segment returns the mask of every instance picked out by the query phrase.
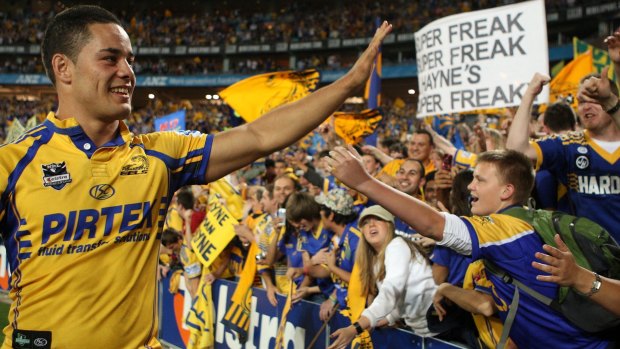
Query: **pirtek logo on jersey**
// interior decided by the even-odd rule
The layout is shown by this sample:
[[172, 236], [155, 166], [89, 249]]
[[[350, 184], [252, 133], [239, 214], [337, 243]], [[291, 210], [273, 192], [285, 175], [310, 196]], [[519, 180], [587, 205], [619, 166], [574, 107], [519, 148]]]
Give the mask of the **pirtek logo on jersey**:
[[107, 184], [101, 184], [91, 187], [89, 193], [92, 198], [99, 200], [103, 200], [107, 199], [111, 197], [115, 194], [115, 190], [111, 185]]

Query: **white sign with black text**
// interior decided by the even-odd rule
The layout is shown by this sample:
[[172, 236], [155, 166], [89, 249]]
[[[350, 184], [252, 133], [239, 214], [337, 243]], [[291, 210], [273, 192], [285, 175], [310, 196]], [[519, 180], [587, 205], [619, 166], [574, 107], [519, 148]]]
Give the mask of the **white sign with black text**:
[[[549, 75], [547, 35], [544, 0], [534, 0], [506, 6], [444, 17], [429, 24], [415, 33], [415, 44], [419, 86], [418, 117], [488, 108], [515, 106], [519, 104], [530, 80], [536, 72]], [[543, 103], [548, 101], [548, 87], [546, 87], [536, 101]]]

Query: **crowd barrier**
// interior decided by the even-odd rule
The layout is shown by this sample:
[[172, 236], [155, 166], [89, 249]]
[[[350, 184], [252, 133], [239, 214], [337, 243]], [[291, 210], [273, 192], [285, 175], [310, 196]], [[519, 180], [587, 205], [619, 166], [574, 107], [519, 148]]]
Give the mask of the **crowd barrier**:
[[[216, 325], [214, 325], [215, 349], [272, 349], [275, 345], [275, 339], [286, 298], [278, 294], [278, 306], [274, 307], [270, 304], [263, 289], [253, 288], [251, 323], [247, 343], [240, 345], [235, 333], [227, 329], [220, 322], [228, 308], [237, 283], [226, 280], [217, 280], [212, 286]], [[173, 295], [169, 291], [170, 277], [166, 277], [159, 283], [159, 298], [160, 338], [162, 342], [173, 348], [185, 348], [190, 333], [183, 321], [191, 306], [191, 299], [185, 296], [185, 285], [182, 277], [179, 287], [179, 292]], [[322, 325], [319, 316], [319, 305], [308, 301], [302, 301], [293, 305], [287, 317], [284, 338], [283, 349], [306, 349]], [[375, 349], [401, 348], [414, 348], [453, 349], [462, 347], [436, 339], [419, 337], [411, 332], [399, 329], [379, 329], [371, 333]], [[328, 336], [331, 332], [350, 324], [349, 320], [337, 313], [320, 336], [313, 349], [327, 349]], [[0, 244], [0, 290], [9, 291], [9, 273], [5, 246]]]
[[[220, 322], [225, 314], [236, 286], [236, 282], [225, 280], [217, 280], [212, 287], [216, 323], [214, 327], [215, 348], [245, 349], [269, 349], [274, 348], [276, 335], [285, 301], [285, 297], [278, 295], [278, 306], [274, 307], [269, 303], [265, 291], [257, 288], [253, 289], [251, 322], [247, 341], [244, 346], [240, 344], [235, 333], [227, 329]], [[185, 348], [189, 333], [183, 321], [191, 305], [189, 297], [184, 297], [185, 291], [185, 286], [182, 280], [178, 293], [172, 294], [168, 291], [170, 278], [165, 278], [160, 284], [160, 338], [164, 344], [174, 348]], [[308, 347], [313, 338], [322, 326], [319, 316], [319, 305], [311, 302], [301, 301], [292, 307], [287, 317], [283, 344], [282, 349], [304, 349]], [[372, 334], [374, 349], [403, 348], [416, 348], [453, 349], [462, 347], [436, 339], [419, 337], [411, 332], [399, 329], [377, 329]], [[328, 337], [331, 332], [350, 324], [349, 320], [337, 313], [331, 320], [313, 347], [315, 349], [323, 349], [328, 347]]]

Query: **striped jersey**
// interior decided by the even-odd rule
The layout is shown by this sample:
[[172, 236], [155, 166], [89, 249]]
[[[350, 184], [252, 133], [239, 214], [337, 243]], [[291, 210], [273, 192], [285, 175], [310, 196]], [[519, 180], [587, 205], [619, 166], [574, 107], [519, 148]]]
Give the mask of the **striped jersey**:
[[620, 241], [620, 232], [617, 228], [620, 224], [620, 164], [620, 146], [611, 154], [597, 144], [590, 136], [587, 130], [580, 132], [570, 132], [561, 136], [551, 136], [532, 143], [537, 152], [537, 160], [536, 167], [551, 172], [568, 190], [568, 197], [570, 204], [574, 209], [573, 215], [588, 218], [604, 227], [616, 241]]
[[[488, 216], [461, 217], [469, 231], [472, 242], [472, 260], [483, 259], [490, 260], [507, 272], [515, 279], [544, 295], [555, 299], [559, 288], [557, 284], [539, 281], [535, 278], [540, 272], [531, 265], [535, 252], [542, 252], [543, 241], [530, 224], [515, 217], [501, 214], [492, 214]], [[521, 292], [518, 308], [509, 336], [519, 348], [607, 348], [609, 342], [586, 333], [573, 325], [563, 316], [524, 292]], [[505, 321], [514, 293], [514, 286], [504, 282], [494, 274], [486, 273], [486, 277], [491, 281], [491, 294], [498, 309], [500, 318]]]
[[203, 183], [213, 140], [211, 134], [163, 132], [135, 136], [122, 121], [116, 138], [97, 148], [74, 119], [58, 120], [52, 112], [45, 121], [14, 142], [0, 148], [0, 229], [6, 245], [11, 269], [11, 304], [8, 326], [3, 330], [6, 336], [3, 349], [14, 345], [45, 344], [40, 348], [161, 348], [157, 338], [157, 301], [156, 272], [161, 231], [166, 215], [169, 199], [182, 185]]

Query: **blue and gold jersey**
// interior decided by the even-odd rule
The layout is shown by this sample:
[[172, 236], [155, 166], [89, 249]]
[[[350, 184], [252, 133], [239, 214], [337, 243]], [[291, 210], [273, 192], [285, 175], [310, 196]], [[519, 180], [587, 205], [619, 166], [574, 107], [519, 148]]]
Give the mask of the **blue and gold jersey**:
[[[485, 259], [490, 260], [506, 271], [515, 279], [544, 295], [555, 299], [558, 291], [558, 285], [535, 280], [540, 271], [531, 266], [535, 252], [542, 252], [542, 240], [531, 225], [515, 217], [499, 214], [487, 216], [461, 217], [469, 231], [472, 242], [472, 260]], [[561, 315], [532, 297], [522, 292], [514, 321], [510, 331], [510, 337], [519, 348], [606, 348], [609, 343], [584, 332], [570, 323]], [[491, 281], [491, 293], [499, 312], [500, 318], [505, 321], [514, 292], [514, 286], [506, 283], [492, 273], [486, 273], [487, 278]]]
[[[478, 336], [487, 348], [496, 348], [500, 340], [503, 328], [503, 324], [496, 314], [488, 317], [481, 314], [472, 313], [473, 318], [477, 329], [478, 329]], [[480, 259], [468, 265], [464, 275], [463, 284], [463, 289], [470, 290], [475, 290], [492, 296], [492, 290], [493, 284], [487, 279], [483, 262]]]
[[477, 154], [469, 152], [463, 149], [457, 149], [453, 159], [453, 166], [456, 166], [460, 170], [472, 168], [475, 166], [477, 159]]
[[301, 230], [299, 234], [299, 239], [301, 244], [300, 249], [309, 253], [310, 257], [314, 255], [321, 249], [329, 246], [333, 232], [323, 228], [323, 224], [321, 223], [312, 231]]
[[134, 136], [121, 121], [117, 138], [97, 149], [74, 119], [58, 120], [51, 112], [44, 123], [32, 129], [16, 141], [0, 148], [0, 229], [5, 242], [12, 272], [10, 296], [12, 300], [8, 326], [4, 330], [6, 337], [3, 348], [11, 348], [11, 337], [17, 338], [23, 343], [37, 339], [53, 348], [159, 348], [158, 335], [156, 272], [161, 233], [170, 199], [177, 189], [184, 185], [204, 182], [213, 136], [195, 133], [163, 132]]
[[620, 241], [620, 232], [617, 228], [620, 224], [620, 162], [620, 148], [616, 149], [614, 153], [609, 153], [593, 141], [587, 131], [573, 132], [560, 136], [552, 136], [532, 143], [538, 154], [536, 167], [550, 171], [558, 180], [568, 188], [568, 195], [571, 207], [575, 210], [574, 215], [588, 218], [603, 226], [614, 237], [616, 241]]
[[[359, 241], [362, 237], [362, 233], [358, 228], [355, 222], [347, 225], [338, 243], [336, 258], [336, 265], [340, 268], [348, 272], [352, 272], [353, 266], [355, 262], [355, 255]], [[346, 306], [346, 299], [348, 287], [348, 282], [343, 281], [332, 272], [331, 277], [336, 289], [336, 295], [342, 309]]]

